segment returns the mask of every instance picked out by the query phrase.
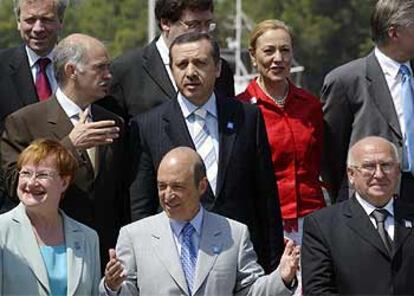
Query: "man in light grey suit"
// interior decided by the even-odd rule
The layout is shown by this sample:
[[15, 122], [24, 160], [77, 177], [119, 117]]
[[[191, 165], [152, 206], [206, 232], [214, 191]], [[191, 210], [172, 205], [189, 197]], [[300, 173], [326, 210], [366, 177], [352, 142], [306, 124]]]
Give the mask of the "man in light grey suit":
[[[100, 291], [102, 295], [167, 295], [289, 295], [293, 292], [288, 287], [292, 286], [298, 266], [299, 249], [293, 245], [292, 241], [288, 242], [278, 268], [266, 277], [262, 268], [257, 262], [257, 258], [250, 240], [247, 227], [241, 223], [207, 211], [200, 206], [200, 198], [208, 186], [204, 164], [199, 155], [189, 147], [179, 147], [172, 150], [165, 155], [158, 168], [157, 183], [160, 202], [164, 211], [159, 214], [137, 221], [122, 228], [117, 243], [116, 251], [110, 250], [110, 260], [106, 266], [105, 276], [100, 285]], [[186, 241], [186, 228], [193, 228], [194, 231]]]
[[414, 114], [406, 115], [404, 109], [401, 91], [402, 87], [402, 75], [400, 71], [402, 65], [406, 65], [412, 74], [412, 67], [410, 62], [414, 57], [414, 0], [379, 0], [376, 5], [371, 21], [372, 38], [376, 45], [375, 49], [366, 57], [352, 61], [333, 70], [325, 78], [321, 94], [323, 106], [325, 125], [325, 150], [323, 155], [322, 174], [323, 180], [327, 183], [331, 196], [332, 201], [347, 199], [352, 192], [348, 192], [348, 182], [346, 176], [346, 157], [348, 148], [360, 139], [369, 136], [382, 136], [396, 145], [403, 160], [402, 165], [401, 199], [406, 201], [413, 202], [414, 185], [413, 170], [407, 167], [407, 158], [406, 132], [404, 117], [412, 118]]

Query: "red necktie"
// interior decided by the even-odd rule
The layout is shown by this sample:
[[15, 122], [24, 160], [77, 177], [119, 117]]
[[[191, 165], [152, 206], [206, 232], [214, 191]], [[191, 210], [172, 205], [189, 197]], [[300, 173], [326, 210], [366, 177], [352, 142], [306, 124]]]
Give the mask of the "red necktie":
[[40, 58], [37, 62], [39, 69], [36, 79], [36, 88], [39, 99], [41, 101], [48, 99], [51, 95], [52, 94], [51, 87], [46, 74], [46, 69], [47, 65], [51, 62], [49, 58]]

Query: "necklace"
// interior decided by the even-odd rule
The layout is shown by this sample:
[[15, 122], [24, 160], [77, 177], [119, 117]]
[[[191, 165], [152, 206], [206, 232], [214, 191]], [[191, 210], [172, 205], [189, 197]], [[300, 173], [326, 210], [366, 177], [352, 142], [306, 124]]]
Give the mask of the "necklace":
[[289, 87], [288, 88], [288, 83], [286, 83], [284, 93], [282, 96], [275, 97], [269, 94], [266, 89], [262, 80], [260, 79], [257, 80], [257, 81], [260, 87], [265, 93], [265, 94], [275, 102], [278, 107], [283, 108], [284, 108], [286, 101], [288, 93]]

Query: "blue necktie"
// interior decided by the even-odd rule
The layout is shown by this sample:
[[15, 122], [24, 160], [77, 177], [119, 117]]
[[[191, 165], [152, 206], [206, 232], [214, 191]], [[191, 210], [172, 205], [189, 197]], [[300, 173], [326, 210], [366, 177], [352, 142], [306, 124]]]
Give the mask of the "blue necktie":
[[194, 246], [192, 240], [192, 235], [195, 230], [191, 223], [187, 223], [182, 230], [181, 259], [180, 257], [182, 266], [186, 279], [189, 290], [190, 296], [192, 293], [193, 285], [197, 258], [197, 254]]
[[405, 149], [407, 153], [407, 162], [405, 162], [406, 166], [408, 163], [408, 167], [404, 167], [404, 170], [414, 173], [414, 103], [413, 98], [414, 100], [412, 85], [412, 78], [411, 73], [409, 69], [406, 65], [401, 65], [400, 70], [402, 80], [401, 89], [401, 94], [403, 106], [403, 115], [405, 127]]

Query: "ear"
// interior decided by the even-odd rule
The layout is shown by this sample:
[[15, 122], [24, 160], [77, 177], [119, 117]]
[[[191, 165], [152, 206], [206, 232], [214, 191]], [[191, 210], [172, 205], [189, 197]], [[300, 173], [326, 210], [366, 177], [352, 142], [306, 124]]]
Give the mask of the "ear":
[[63, 187], [63, 192], [65, 192], [68, 188], [70, 184], [71, 178], [72, 177], [66, 176], [64, 177], [62, 177]]
[[215, 77], [218, 78], [220, 77], [222, 64], [221, 58], [216, 66]]
[[353, 186], [354, 184], [354, 177], [355, 173], [354, 169], [353, 169], [349, 167], [347, 167], [347, 174], [349, 183]]
[[72, 63], [67, 63], [64, 67], [65, 77], [68, 77], [66, 78], [76, 80], [77, 78], [78, 71], [76, 65], [75, 65]]
[[397, 26], [393, 25], [392, 25], [388, 28], [387, 33], [390, 40], [394, 40], [398, 38], [399, 36], [399, 31]]
[[170, 30], [171, 26], [171, 22], [169, 20], [162, 18], [161, 18], [160, 22], [160, 26], [162, 30], [162, 31], [167, 33], [167, 37]]
[[253, 67], [256, 68], [257, 66], [257, 64], [255, 54], [255, 49], [251, 48], [249, 48], [249, 54], [251, 61]]
[[20, 20], [17, 20], [17, 29], [19, 32], [21, 27]]
[[199, 183], [199, 187], [200, 195], [203, 195], [206, 191], [208, 186], [208, 182], [207, 177], [203, 177], [200, 181]]

